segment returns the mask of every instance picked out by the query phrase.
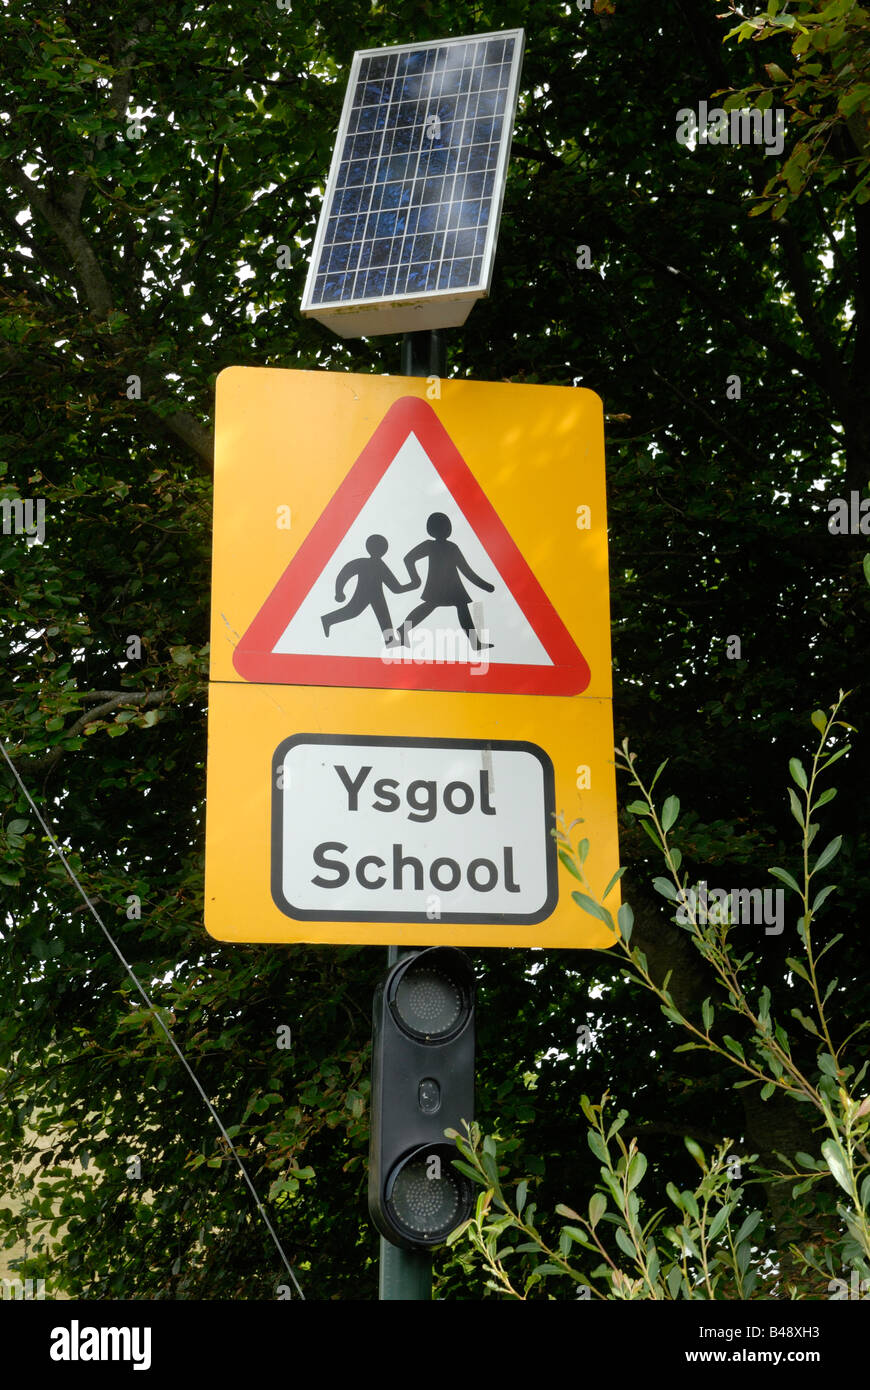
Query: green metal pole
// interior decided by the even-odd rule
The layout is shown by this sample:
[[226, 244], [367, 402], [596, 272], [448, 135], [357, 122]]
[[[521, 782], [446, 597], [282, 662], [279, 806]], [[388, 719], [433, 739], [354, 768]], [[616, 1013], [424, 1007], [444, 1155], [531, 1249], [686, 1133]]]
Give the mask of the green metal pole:
[[432, 1258], [428, 1251], [406, 1251], [392, 1245], [382, 1237], [380, 1239], [379, 1301], [431, 1301], [432, 1285]]
[[[431, 1301], [432, 1287], [432, 1257], [428, 1251], [405, 1251], [380, 1236], [379, 1301]], [[402, 346], [401, 374], [408, 376], [444, 376], [446, 372], [446, 353], [443, 335], [440, 331], [432, 330], [405, 334]], [[387, 966], [394, 966], [402, 956], [411, 953], [410, 949], [388, 946]]]
[[[405, 1251], [380, 1236], [379, 1301], [431, 1301], [432, 1279], [432, 1257], [428, 1251]], [[401, 957], [413, 953], [413, 949], [388, 946], [387, 951], [387, 963], [389, 968], [398, 963]]]

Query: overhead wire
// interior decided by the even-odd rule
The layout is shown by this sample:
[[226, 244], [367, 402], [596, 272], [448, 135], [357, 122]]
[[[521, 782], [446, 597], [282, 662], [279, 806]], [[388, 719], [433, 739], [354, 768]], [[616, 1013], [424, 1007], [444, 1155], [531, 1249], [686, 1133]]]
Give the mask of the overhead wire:
[[219, 1116], [167, 1025], [120, 949], [76, 875], [9, 756], [4, 745], [0, 741], [0, 749], [14, 777], [67, 873], [144, 1001], [152, 1016], [162, 1030], [189, 1076], [233, 1156], [251, 1193], [255, 1204], [299, 1296], [304, 1301], [304, 1295], [273, 1225], [243, 1162]]

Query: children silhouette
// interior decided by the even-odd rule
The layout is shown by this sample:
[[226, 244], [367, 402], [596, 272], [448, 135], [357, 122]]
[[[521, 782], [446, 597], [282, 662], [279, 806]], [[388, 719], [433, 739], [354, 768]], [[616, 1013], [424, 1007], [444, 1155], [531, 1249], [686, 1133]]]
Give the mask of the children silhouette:
[[428, 517], [426, 529], [431, 539], [420, 543], [405, 556], [405, 564], [412, 583], [409, 588], [416, 587], [420, 582], [416, 564], [424, 558], [428, 563], [428, 571], [421, 597], [423, 601], [405, 619], [399, 633], [399, 645], [408, 645], [410, 630], [439, 607], [454, 607], [473, 651], [479, 651], [492, 647], [492, 643], [480, 641], [471, 618], [469, 606], [471, 597], [462, 582], [461, 575], [487, 592], [494, 592], [494, 585], [479, 577], [470, 567], [458, 545], [448, 539], [452, 531], [451, 521], [445, 514], [436, 512]]
[[344, 607], [322, 616], [321, 620], [325, 636], [329, 637], [330, 627], [358, 616], [368, 607], [372, 607], [386, 646], [396, 646], [397, 640], [384, 594], [385, 588], [395, 593], [405, 592], [415, 587], [419, 580], [415, 579], [413, 583], [401, 584], [382, 559], [388, 548], [388, 541], [381, 535], [373, 534], [366, 539], [366, 548], [370, 558], [361, 557], [344, 565], [336, 579], [335, 594], [336, 602], [343, 603], [345, 587], [353, 577], [357, 582], [353, 595]]

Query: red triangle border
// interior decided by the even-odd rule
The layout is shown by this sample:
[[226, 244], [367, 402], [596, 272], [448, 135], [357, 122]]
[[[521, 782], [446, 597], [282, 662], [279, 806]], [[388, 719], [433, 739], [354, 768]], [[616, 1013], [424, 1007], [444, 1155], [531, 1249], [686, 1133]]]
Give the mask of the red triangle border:
[[[233, 668], [247, 681], [254, 683], [520, 694], [577, 695], [587, 688], [591, 677], [590, 667], [430, 404], [415, 396], [406, 396], [394, 402], [240, 640], [233, 653]], [[416, 436], [548, 654], [553, 666], [490, 662], [484, 671], [467, 663], [389, 661], [373, 658], [276, 653], [272, 649], [412, 431]]]

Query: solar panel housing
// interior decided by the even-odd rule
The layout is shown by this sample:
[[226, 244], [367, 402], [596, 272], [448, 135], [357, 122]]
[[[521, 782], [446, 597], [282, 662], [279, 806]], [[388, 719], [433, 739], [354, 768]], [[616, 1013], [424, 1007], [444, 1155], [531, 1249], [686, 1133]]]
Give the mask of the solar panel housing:
[[522, 29], [356, 52], [354, 57], [302, 303], [302, 314], [317, 319], [342, 336], [355, 337], [457, 326], [464, 323], [475, 300], [489, 292], [515, 110], [524, 36]]

